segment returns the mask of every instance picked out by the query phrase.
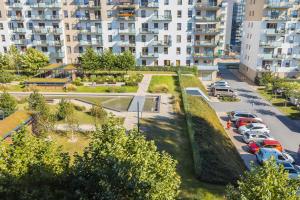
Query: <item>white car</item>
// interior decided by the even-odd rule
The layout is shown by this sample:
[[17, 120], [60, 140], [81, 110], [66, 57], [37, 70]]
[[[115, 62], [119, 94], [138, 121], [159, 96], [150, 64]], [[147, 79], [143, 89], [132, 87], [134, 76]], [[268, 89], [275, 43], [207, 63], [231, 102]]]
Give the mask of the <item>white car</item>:
[[243, 141], [248, 144], [249, 143], [253, 141], [254, 142], [260, 142], [266, 139], [271, 140], [273, 140], [273, 138], [269, 135], [267, 133], [263, 133], [254, 131], [248, 131], [243, 134]]
[[220, 81], [215, 82], [210, 85], [209, 87], [212, 87], [210, 88], [218, 86], [227, 87], [228, 86], [229, 88], [229, 86], [228, 82], [224, 80], [220, 80]]
[[262, 119], [258, 117], [257, 116], [257, 115], [247, 112], [241, 111], [233, 111], [229, 113], [229, 117], [232, 122], [236, 122], [238, 119], [243, 118], [252, 118], [257, 120], [258, 121], [262, 121]]
[[238, 128], [238, 132], [243, 135], [245, 133], [249, 131], [251, 131], [259, 133], [259, 132], [262, 133], [270, 133], [270, 131], [265, 124], [259, 123], [252, 123], [245, 126], [242, 126]]
[[272, 148], [260, 148], [260, 149], [256, 154], [256, 156], [258, 163], [262, 164], [266, 161], [270, 159], [273, 156], [277, 163], [294, 163], [295, 161], [292, 156], [285, 152], [280, 152], [279, 150]]

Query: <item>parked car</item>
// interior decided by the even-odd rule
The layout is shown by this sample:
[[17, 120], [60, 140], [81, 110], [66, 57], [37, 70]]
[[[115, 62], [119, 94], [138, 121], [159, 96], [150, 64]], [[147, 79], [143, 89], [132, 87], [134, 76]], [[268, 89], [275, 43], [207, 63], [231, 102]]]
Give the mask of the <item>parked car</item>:
[[224, 80], [220, 80], [220, 81], [215, 82], [210, 85], [209, 87], [212, 88], [210, 87], [223, 86], [229, 86], [228, 82]]
[[248, 143], [253, 142], [260, 142], [266, 139], [272, 140], [273, 138], [269, 135], [267, 133], [263, 133], [254, 131], [248, 131], [243, 134], [243, 141], [248, 144]]
[[215, 97], [234, 97], [236, 98], [237, 96], [237, 92], [228, 86], [216, 86], [211, 88], [211, 95]]
[[290, 180], [291, 179], [300, 179], [300, 174], [299, 169], [290, 163], [288, 162], [281, 162], [283, 163], [278, 163], [279, 165], [283, 165], [285, 171], [288, 172]]
[[253, 123], [263, 123], [262, 121], [255, 118], [238, 118], [240, 119], [236, 120], [235, 125], [238, 129], [239, 127], [247, 125]]
[[268, 160], [273, 156], [277, 163], [287, 162], [288, 163], [294, 163], [295, 161], [292, 156], [285, 152], [280, 152], [279, 150], [271, 148], [260, 148], [258, 152], [257, 151], [256, 156], [258, 163], [262, 164]]
[[257, 117], [257, 115], [247, 112], [241, 111], [233, 111], [229, 113], [229, 117], [232, 122], [236, 122], [238, 119], [243, 118], [251, 118], [262, 121], [262, 119]]
[[276, 140], [271, 140], [267, 139], [265, 140], [264, 140], [260, 142], [250, 142], [248, 145], [249, 152], [254, 154], [258, 152], [260, 148], [274, 148], [280, 151], [281, 153], [283, 150], [283, 148], [281, 144]]
[[270, 131], [265, 124], [259, 123], [252, 123], [245, 126], [242, 126], [238, 128], [238, 133], [243, 134], [248, 131], [253, 131], [263, 133], [270, 133]]

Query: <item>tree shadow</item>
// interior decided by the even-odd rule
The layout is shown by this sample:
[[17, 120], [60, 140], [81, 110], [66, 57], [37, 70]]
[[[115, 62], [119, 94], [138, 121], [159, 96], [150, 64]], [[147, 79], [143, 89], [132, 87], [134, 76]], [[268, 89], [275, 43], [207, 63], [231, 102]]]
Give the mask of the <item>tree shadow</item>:
[[252, 104], [256, 106], [271, 106], [269, 104], [262, 101], [252, 100], [254, 99], [248, 99], [247, 102]]
[[278, 115], [274, 112], [269, 110], [263, 109], [256, 109], [256, 112], [261, 114], [264, 115], [276, 116]]

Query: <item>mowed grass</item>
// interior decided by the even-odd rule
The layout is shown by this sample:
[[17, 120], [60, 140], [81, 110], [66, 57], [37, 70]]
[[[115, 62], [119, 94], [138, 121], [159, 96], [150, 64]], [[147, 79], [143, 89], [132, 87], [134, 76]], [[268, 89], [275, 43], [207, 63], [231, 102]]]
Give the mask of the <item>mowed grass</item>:
[[176, 76], [159, 76], [155, 75], [154, 77], [153, 75], [149, 86], [148, 91], [152, 93], [162, 93], [164, 92], [159, 90], [160, 86], [166, 86], [168, 89], [168, 93], [172, 93], [171, 94], [175, 93], [176, 88], [176, 84], [177, 78]]
[[271, 92], [268, 92], [261, 88], [262, 89], [258, 89], [258, 92], [263, 98], [271, 103], [272, 103], [272, 105], [276, 107], [284, 114], [292, 119], [300, 119], [300, 111], [296, 106], [288, 104], [288, 102], [286, 105], [286, 100], [283, 98], [277, 95], [276, 99], [275, 96], [272, 95]]
[[184, 75], [183, 73], [182, 78], [182, 83], [184, 88], [191, 87], [197, 87], [207, 94], [207, 91], [204, 85], [200, 82], [199, 78], [193, 75]]
[[199, 97], [188, 96], [188, 100], [190, 112], [192, 117], [192, 121], [195, 133], [194, 137], [199, 150], [199, 154], [201, 158], [201, 172], [200, 176], [201, 180], [208, 182], [214, 183], [225, 184], [236, 181], [239, 177], [246, 169], [244, 164], [234, 145], [228, 136], [222, 125], [219, 120], [215, 112], [206, 101]]
[[181, 185], [179, 199], [219, 200], [223, 199], [224, 190], [225, 190], [224, 186], [215, 185], [203, 183], [196, 178], [194, 171], [194, 165], [192, 156], [192, 152], [189, 140], [187, 133], [185, 120], [183, 115], [179, 114], [173, 119], [161, 117], [162, 118], [153, 118], [143, 119], [141, 123], [142, 125], [142, 130], [144, 131], [147, 138], [148, 139], [154, 140], [159, 150], [163, 151], [163, 150], [171, 154], [173, 158], [178, 161], [178, 165], [177, 169], [178, 173], [181, 177]]

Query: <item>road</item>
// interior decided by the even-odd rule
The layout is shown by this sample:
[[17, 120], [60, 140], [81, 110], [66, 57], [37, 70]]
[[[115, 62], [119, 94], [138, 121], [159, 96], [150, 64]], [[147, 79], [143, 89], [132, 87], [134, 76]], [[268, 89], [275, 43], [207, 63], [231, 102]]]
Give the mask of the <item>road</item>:
[[222, 78], [229, 82], [230, 86], [236, 90], [241, 98], [241, 102], [232, 102], [228, 103], [224, 102], [215, 103], [213, 102], [210, 103], [219, 115], [224, 117], [224, 113], [229, 112], [233, 110], [244, 111], [249, 111], [256, 114], [263, 119], [268, 126], [271, 131], [271, 135], [276, 139], [279, 140], [287, 152], [288, 152], [295, 156], [298, 150], [300, 142], [300, 120], [293, 120], [283, 115], [278, 109], [273, 106], [268, 102], [260, 97], [258, 93], [247, 83], [241, 81], [227, 69], [221, 69]]

